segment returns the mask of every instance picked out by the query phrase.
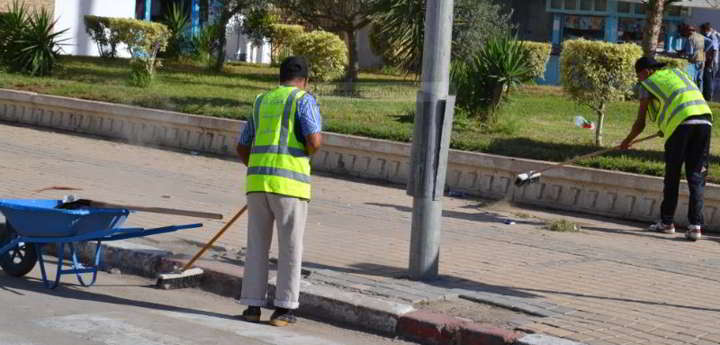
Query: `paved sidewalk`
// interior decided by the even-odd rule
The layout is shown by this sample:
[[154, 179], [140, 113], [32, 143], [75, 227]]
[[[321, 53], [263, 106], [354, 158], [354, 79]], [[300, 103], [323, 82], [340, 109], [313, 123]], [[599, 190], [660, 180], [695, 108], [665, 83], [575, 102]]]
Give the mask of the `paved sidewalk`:
[[[593, 344], [720, 344], [720, 297], [715, 293], [720, 283], [718, 238], [708, 238], [693, 244], [682, 240], [682, 234], [673, 236], [642, 232], [639, 225], [605, 219], [563, 215], [455, 198], [445, 198], [444, 205], [442, 248], [440, 270], [444, 277], [433, 286], [444, 289], [457, 288], [477, 295], [481, 301], [489, 294], [515, 298], [508, 301], [557, 311], [531, 320], [520, 328]], [[68, 192], [46, 192], [32, 195], [32, 190], [55, 185], [82, 187], [79, 196], [111, 202], [194, 209], [230, 215], [244, 204], [243, 184], [245, 168], [237, 162], [189, 154], [140, 147], [19, 127], [0, 125], [0, 166], [3, 178], [0, 184], [0, 195], [5, 198], [58, 198]], [[401, 188], [316, 175], [306, 235], [305, 267], [320, 271], [349, 273], [360, 279], [394, 282], [404, 275], [407, 264], [412, 199]], [[136, 240], [142, 243], [190, 254], [220, 228], [222, 221], [206, 221], [203, 230], [182, 232]], [[226, 257], [243, 253], [246, 225], [244, 219], [216, 244], [227, 251]], [[137, 213], [130, 217], [130, 225], [155, 226], [195, 222], [192, 218]], [[583, 231], [576, 233], [559, 233], [542, 229], [545, 220], [563, 218], [582, 223]], [[505, 224], [505, 219], [513, 219], [517, 224]]]

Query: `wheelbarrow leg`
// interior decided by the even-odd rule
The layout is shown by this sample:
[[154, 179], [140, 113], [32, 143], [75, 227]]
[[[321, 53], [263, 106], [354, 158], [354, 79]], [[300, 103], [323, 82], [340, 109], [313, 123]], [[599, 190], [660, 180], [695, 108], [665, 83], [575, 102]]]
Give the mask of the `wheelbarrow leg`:
[[[97, 241], [96, 248], [93, 265], [92, 267], [86, 267], [81, 263], [77, 259], [77, 255], [75, 246], [72, 242], [69, 245], [71, 249], [72, 257], [72, 270], [75, 273], [80, 284], [85, 287], [92, 286], [96, 281], [97, 277], [97, 273], [100, 261], [101, 253], [102, 249], [101, 245], [101, 241]], [[82, 273], [92, 273], [92, 280], [87, 284], [82, 277]]]
[[47, 277], [43, 255], [42, 244], [35, 244], [35, 247], [40, 265], [41, 272], [43, 283], [45, 287], [51, 289], [55, 289], [59, 284], [60, 278], [62, 274], [62, 268], [64, 260], [64, 247], [65, 243], [59, 241], [56, 245], [56, 250], [58, 263], [57, 264], [57, 270], [54, 282], [51, 284]]

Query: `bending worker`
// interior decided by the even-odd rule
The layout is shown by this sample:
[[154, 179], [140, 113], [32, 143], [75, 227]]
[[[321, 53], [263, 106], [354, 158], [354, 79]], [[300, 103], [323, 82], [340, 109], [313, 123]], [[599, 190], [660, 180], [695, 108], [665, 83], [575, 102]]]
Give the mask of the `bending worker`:
[[297, 322], [292, 310], [298, 309], [303, 243], [308, 205], [311, 195], [310, 172], [310, 156], [319, 149], [322, 143], [321, 128], [322, 121], [315, 98], [304, 90], [308, 84], [308, 63], [303, 57], [288, 57], [280, 66], [280, 86], [256, 97], [253, 114], [239, 140], [237, 152], [247, 167], [247, 191], [248, 213], [247, 256], [243, 280], [240, 303], [249, 306], [242, 314], [242, 318], [251, 322], [260, 322], [261, 308], [270, 304], [266, 299], [268, 279], [268, 262], [274, 224], [277, 226], [279, 250], [275, 298], [271, 303], [276, 308], [270, 319], [270, 325], [283, 326]]
[[664, 68], [666, 64], [657, 62], [653, 57], [642, 57], [636, 61], [635, 68], [640, 84], [640, 103], [636, 120], [630, 132], [620, 146], [624, 149], [630, 148], [631, 143], [645, 128], [646, 113], [658, 126], [661, 134], [665, 141], [665, 169], [663, 199], [660, 212], [661, 219], [648, 230], [672, 234], [676, 232], [673, 221], [677, 205], [681, 169], [684, 162], [689, 191], [688, 229], [684, 236], [693, 242], [701, 238], [701, 230], [704, 222], [703, 215], [703, 196], [706, 176], [708, 172], [708, 163], [712, 121], [711, 111], [704, 99], [702, 93], [685, 72], [675, 68]]

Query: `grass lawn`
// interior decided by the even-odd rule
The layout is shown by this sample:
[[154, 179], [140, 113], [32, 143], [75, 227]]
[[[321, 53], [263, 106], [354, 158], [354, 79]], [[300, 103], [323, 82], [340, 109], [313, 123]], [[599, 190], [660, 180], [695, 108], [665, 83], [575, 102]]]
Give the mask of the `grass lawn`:
[[[209, 73], [201, 66], [166, 63], [152, 86], [146, 89], [135, 88], [127, 85], [128, 66], [125, 60], [108, 61], [95, 58], [63, 57], [52, 78], [36, 78], [0, 72], [0, 88], [22, 89], [43, 93], [149, 107], [210, 116], [243, 119], [250, 113], [254, 97], [276, 84], [276, 69], [244, 64], [229, 64], [224, 74]], [[475, 120], [457, 116], [455, 120], [452, 144], [453, 148], [535, 159], [559, 161], [596, 150], [593, 131], [574, 127], [573, 116], [582, 115], [589, 120], [597, 121], [589, 110], [570, 101], [558, 87], [527, 86], [513, 94], [510, 102], [501, 112], [499, 125], [491, 131], [483, 131]], [[344, 92], [341, 84], [326, 83], [314, 84], [314, 92], [318, 97], [326, 131], [401, 141], [410, 141], [415, 111], [415, 93], [419, 86], [403, 77], [380, 74], [362, 73], [353, 93]], [[581, 165], [661, 176], [663, 172], [663, 140], [658, 139], [638, 145], [631, 151], [613, 153], [581, 162]], [[611, 105], [604, 130], [605, 145], [617, 144], [627, 134], [635, 117], [637, 104], [633, 102], [618, 102]], [[710, 181], [720, 182], [720, 160], [714, 154], [711, 159]], [[710, 153], [720, 152], [720, 146], [716, 139]], [[655, 129], [654, 124], [648, 124], [645, 135], [651, 134]], [[720, 108], [719, 104], [711, 104], [715, 114]]]

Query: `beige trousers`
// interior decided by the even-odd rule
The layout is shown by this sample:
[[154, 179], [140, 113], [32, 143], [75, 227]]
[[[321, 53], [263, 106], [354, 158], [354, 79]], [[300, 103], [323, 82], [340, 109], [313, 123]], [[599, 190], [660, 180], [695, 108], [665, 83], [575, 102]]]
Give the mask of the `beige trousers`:
[[273, 233], [274, 222], [277, 226], [278, 238], [278, 262], [276, 291], [273, 306], [282, 308], [293, 309], [299, 308], [299, 295], [303, 246], [303, 236], [307, 217], [308, 201], [301, 199], [269, 193], [249, 193], [247, 197], [249, 215], [248, 220], [247, 251], [240, 303], [251, 306], [267, 306], [268, 262]]

